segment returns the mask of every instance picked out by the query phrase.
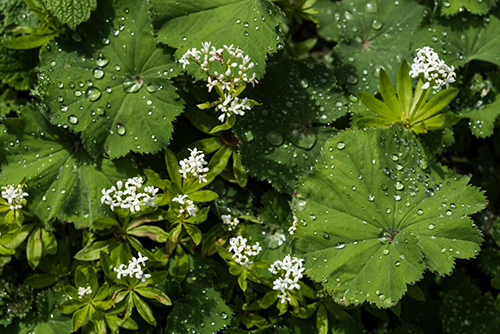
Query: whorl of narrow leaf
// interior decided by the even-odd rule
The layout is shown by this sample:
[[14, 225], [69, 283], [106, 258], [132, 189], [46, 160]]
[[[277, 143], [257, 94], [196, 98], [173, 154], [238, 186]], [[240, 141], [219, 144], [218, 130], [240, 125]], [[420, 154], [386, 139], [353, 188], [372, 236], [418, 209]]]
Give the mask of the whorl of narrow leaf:
[[479, 231], [468, 216], [481, 210], [486, 201], [480, 189], [468, 186], [469, 178], [460, 176], [439, 165], [430, 163], [421, 145], [410, 131], [394, 126], [388, 129], [372, 129], [365, 131], [348, 130], [329, 140], [325, 145], [313, 172], [299, 180], [293, 204], [293, 208], [300, 222], [292, 242], [295, 255], [305, 259], [306, 274], [323, 285], [339, 304], [360, 304], [366, 301], [381, 307], [389, 307], [395, 305], [405, 292], [408, 284], [412, 284], [421, 279], [425, 268], [440, 275], [450, 274], [454, 268], [455, 258], [471, 258], [477, 255], [482, 238]]

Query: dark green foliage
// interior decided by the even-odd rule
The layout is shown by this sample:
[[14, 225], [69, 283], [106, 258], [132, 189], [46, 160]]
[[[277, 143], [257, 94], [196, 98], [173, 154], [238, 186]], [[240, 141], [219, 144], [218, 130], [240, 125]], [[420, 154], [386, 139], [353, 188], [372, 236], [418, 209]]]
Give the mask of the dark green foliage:
[[33, 307], [34, 298], [33, 289], [21, 283], [13, 283], [2, 279], [0, 282], [0, 325], [6, 327], [12, 323], [15, 318], [24, 319], [29, 315]]

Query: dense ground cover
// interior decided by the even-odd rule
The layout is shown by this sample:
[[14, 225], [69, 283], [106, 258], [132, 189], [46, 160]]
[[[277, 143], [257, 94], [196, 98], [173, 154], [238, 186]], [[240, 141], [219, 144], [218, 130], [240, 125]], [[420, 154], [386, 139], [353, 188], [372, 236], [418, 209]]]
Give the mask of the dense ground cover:
[[500, 112], [500, 11], [495, 0], [276, 0], [143, 0], [0, 0], [0, 143], [0, 324], [2, 333], [280, 333], [500, 333], [499, 293], [500, 286], [499, 153], [498, 116]]

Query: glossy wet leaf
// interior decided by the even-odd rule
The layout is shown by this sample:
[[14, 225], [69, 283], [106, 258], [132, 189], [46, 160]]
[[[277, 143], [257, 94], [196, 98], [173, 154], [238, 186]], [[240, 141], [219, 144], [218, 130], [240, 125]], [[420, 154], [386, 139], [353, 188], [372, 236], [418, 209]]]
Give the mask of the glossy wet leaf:
[[437, 164], [432, 163], [415, 136], [406, 130], [394, 126], [388, 129], [371, 129], [364, 131], [347, 130], [327, 142], [313, 172], [299, 180], [293, 207], [299, 220], [298, 228], [292, 241], [295, 255], [305, 259], [306, 273], [314, 280], [321, 283], [333, 296], [336, 302], [343, 304], [359, 304], [367, 301], [381, 307], [392, 307], [406, 293], [407, 286], [421, 279], [426, 268], [441, 275], [450, 274], [454, 268], [455, 258], [471, 258], [477, 256], [482, 238], [479, 231], [468, 216], [481, 210], [486, 201], [480, 190], [467, 185], [470, 178], [460, 176]]
[[500, 51], [497, 46], [500, 41], [500, 9], [497, 9], [488, 16], [484, 17], [477, 17], [463, 16], [462, 19], [454, 20], [439, 19], [429, 26], [423, 27], [415, 36], [412, 46], [413, 50], [424, 46], [430, 46], [439, 51], [440, 57], [449, 65], [460, 67], [473, 60], [480, 60], [500, 65]]
[[1, 127], [0, 140], [4, 148], [6, 159], [2, 165], [0, 179], [3, 184], [17, 183], [25, 176], [28, 194], [26, 210], [38, 217], [42, 222], [47, 223], [57, 218], [66, 222], [74, 222], [77, 227], [89, 227], [92, 221], [100, 217], [111, 215], [111, 211], [100, 202], [102, 188], [109, 187], [117, 181], [125, 179], [137, 173], [129, 160], [123, 160], [111, 161], [107, 159], [100, 158], [94, 161], [82, 148], [79, 139], [49, 123], [38, 111], [30, 107], [22, 108], [21, 119], [8, 119]]
[[157, 46], [149, 26], [147, 5], [146, 1], [122, 0], [114, 2], [107, 0], [99, 2], [99, 8], [88, 23], [82, 24], [71, 36], [49, 44], [41, 54], [41, 82], [44, 93], [44, 101], [49, 107], [51, 122], [68, 127], [74, 131], [81, 132], [85, 147], [95, 156], [105, 152], [112, 158], [121, 157], [131, 151], [143, 153], [155, 152], [165, 148], [170, 140], [173, 128], [171, 123], [182, 110], [183, 102], [179, 99], [169, 78], [178, 73], [178, 66], [174, 64], [170, 50]]
[[397, 70], [400, 62], [404, 59], [409, 61], [413, 58], [409, 46], [414, 32], [420, 25], [424, 8], [413, 1], [377, 1], [369, 0], [332, 2], [328, 0], [318, 0], [318, 6], [322, 11], [319, 15], [319, 28], [318, 33], [325, 39], [339, 42], [333, 53], [334, 63], [338, 68], [337, 75], [339, 79], [347, 83], [350, 90], [355, 92], [359, 91], [376, 92], [379, 71], [382, 67], [387, 73], [392, 82], [396, 81]]
[[264, 72], [266, 55], [282, 48], [283, 41], [277, 27], [282, 18], [279, 9], [268, 0], [218, 0], [210, 1], [188, 0], [179, 1], [173, 0], [151, 0], [151, 16], [154, 28], [159, 42], [178, 48], [176, 55], [178, 59], [190, 48], [200, 49], [203, 42], [211, 42], [214, 47], [221, 48], [225, 45], [239, 46], [251, 59], [256, 65], [255, 70], [257, 77], [261, 77]]
[[[302, 175], [309, 171], [320, 151], [321, 146], [336, 130], [328, 124], [344, 115], [346, 111], [344, 107], [345, 100], [342, 92], [336, 87], [332, 73], [323, 66], [316, 64], [290, 61], [270, 66], [265, 78], [251, 92], [252, 98], [262, 103], [262, 106], [256, 106], [243, 117], [239, 118], [234, 128], [236, 134], [240, 141], [241, 162], [250, 175], [269, 181], [278, 191], [291, 193], [295, 182]], [[286, 92], [286, 98], [276, 99], [276, 92]]]
[[473, 134], [477, 137], [481, 138], [485, 138], [493, 135], [494, 129], [494, 125], [497, 118], [500, 114], [500, 95], [496, 94], [493, 101], [490, 103], [485, 104], [476, 109], [472, 109], [472, 108], [461, 111], [461, 117], [470, 118], [469, 125]]
[[97, 4], [97, 0], [42, 0], [43, 3], [48, 10], [62, 23], [66, 23], [70, 28], [74, 30], [76, 26], [83, 22], [87, 21], [90, 17], [91, 11], [96, 9]]
[[490, 10], [496, 6], [498, 0], [451, 0], [453, 1], [445, 0], [439, 0], [438, 2], [440, 5], [440, 11], [441, 15], [455, 15], [460, 13], [464, 11], [464, 9], [473, 14], [482, 15], [487, 14]]

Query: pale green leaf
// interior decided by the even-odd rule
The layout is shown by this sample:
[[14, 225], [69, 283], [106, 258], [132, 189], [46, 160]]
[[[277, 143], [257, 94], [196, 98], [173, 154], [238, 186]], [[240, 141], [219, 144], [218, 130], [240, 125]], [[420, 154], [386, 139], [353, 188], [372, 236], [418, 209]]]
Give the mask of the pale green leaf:
[[402, 106], [397, 98], [394, 88], [392, 84], [385, 71], [381, 68], [379, 75], [379, 90], [385, 104], [392, 110], [393, 114], [399, 116], [403, 114]]
[[401, 121], [402, 117], [402, 113], [398, 113], [393, 109], [392, 109], [385, 103], [376, 98], [372, 95], [364, 92], [359, 92], [357, 95], [361, 102], [372, 111], [379, 116], [392, 121], [392, 122], [396, 122]]
[[41, 53], [41, 85], [44, 92], [44, 103], [48, 104], [51, 122], [68, 127], [74, 131], [81, 132], [85, 147], [95, 156], [105, 153], [114, 158], [124, 156], [130, 151], [145, 153], [156, 152], [166, 147], [170, 140], [173, 127], [171, 123], [182, 110], [183, 102], [179, 99], [169, 78], [176, 74], [178, 70], [172, 59], [171, 51], [157, 46], [149, 26], [147, 1], [123, 0], [116, 1], [102, 0], [98, 10], [88, 23], [80, 25], [71, 38], [61, 39], [49, 44]]
[[359, 304], [367, 301], [381, 307], [390, 307], [396, 304], [406, 291], [408, 285], [421, 279], [425, 268], [442, 275], [451, 274], [456, 258], [471, 258], [477, 256], [482, 238], [477, 228], [467, 216], [480, 211], [486, 202], [481, 191], [468, 185], [469, 178], [460, 176], [437, 164], [432, 164], [414, 135], [400, 127], [394, 126], [389, 129], [347, 130], [327, 142], [313, 172], [299, 180], [293, 206], [300, 223], [292, 241], [295, 255], [305, 259], [306, 273], [314, 280], [321, 283], [333, 296], [336, 302], [343, 304]]
[[257, 77], [261, 77], [264, 72], [265, 59], [268, 53], [273, 53], [281, 48], [283, 42], [277, 26], [281, 21], [282, 16], [280, 10], [268, 0], [213, 0], [209, 1], [189, 0], [178, 1], [174, 0], [151, 0], [151, 15], [158, 41], [179, 49], [176, 54], [179, 59], [189, 48], [202, 48], [202, 42], [210, 42], [217, 48], [221, 48], [225, 45], [239, 46], [251, 59], [256, 65], [255, 70]]

